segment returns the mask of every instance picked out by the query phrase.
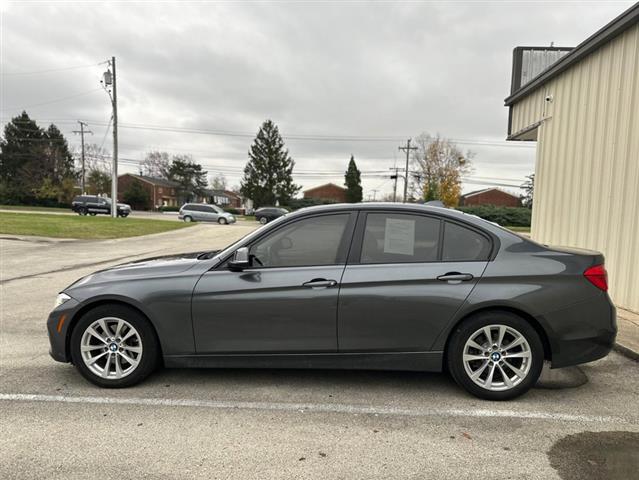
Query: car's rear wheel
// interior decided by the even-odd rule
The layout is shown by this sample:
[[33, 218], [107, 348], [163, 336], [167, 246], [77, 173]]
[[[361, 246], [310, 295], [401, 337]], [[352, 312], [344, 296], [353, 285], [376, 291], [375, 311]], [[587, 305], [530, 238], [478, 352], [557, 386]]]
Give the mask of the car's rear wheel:
[[259, 223], [263, 225], [267, 223], [268, 221], [269, 220], [265, 217], [260, 217], [259, 219]]
[[218, 223], [221, 225], [224, 225], [228, 223], [226, 219], [222, 217], [218, 219]]
[[82, 216], [83, 216], [87, 215], [88, 211], [87, 208], [83, 207], [79, 207], [81, 208], [78, 208], [78, 214]]
[[190, 216], [184, 216], [183, 219], [184, 222], [189, 223], [193, 221], [192, 217]]
[[542, 370], [544, 357], [543, 345], [538, 333], [526, 320], [510, 312], [488, 311], [470, 317], [459, 325], [454, 332], [447, 350], [448, 367], [455, 381], [470, 393], [480, 398], [492, 400], [505, 400], [514, 398], [527, 392], [536, 382]]
[[157, 366], [159, 358], [159, 348], [155, 333], [148, 320], [137, 311], [122, 305], [101, 305], [83, 315], [72, 331], [70, 349], [73, 363], [82, 375], [91, 382], [101, 387], [114, 388], [128, 387], [137, 384], [149, 375]]

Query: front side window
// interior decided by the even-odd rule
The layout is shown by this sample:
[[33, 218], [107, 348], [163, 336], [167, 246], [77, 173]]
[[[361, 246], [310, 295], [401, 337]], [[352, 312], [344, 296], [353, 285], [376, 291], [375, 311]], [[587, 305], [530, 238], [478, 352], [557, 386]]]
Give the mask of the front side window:
[[341, 263], [341, 259], [338, 258], [340, 247], [350, 215], [346, 214], [336, 214], [309, 218], [297, 221], [277, 230], [265, 238], [260, 239], [250, 247], [250, 251], [253, 267], [285, 267], [330, 265]]
[[400, 263], [433, 262], [438, 260], [439, 239], [441, 224], [441, 220], [431, 217], [410, 214], [368, 213], [365, 228], [360, 262], [365, 264], [386, 263]]
[[483, 261], [488, 260], [491, 250], [491, 243], [485, 236], [471, 229], [447, 221], [445, 224], [443, 248], [443, 261]]

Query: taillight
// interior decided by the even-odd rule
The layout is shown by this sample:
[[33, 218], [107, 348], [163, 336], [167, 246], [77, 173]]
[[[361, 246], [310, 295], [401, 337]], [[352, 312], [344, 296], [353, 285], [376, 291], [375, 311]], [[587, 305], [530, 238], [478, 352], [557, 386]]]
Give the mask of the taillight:
[[607, 273], [604, 265], [596, 265], [585, 270], [583, 276], [595, 286], [603, 291], [608, 291]]

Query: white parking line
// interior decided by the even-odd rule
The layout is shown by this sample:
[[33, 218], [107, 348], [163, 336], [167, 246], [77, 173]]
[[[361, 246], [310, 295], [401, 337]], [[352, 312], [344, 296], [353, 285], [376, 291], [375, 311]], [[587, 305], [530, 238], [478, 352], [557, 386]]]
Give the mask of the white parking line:
[[498, 409], [478, 409], [474, 408], [464, 409], [421, 409], [401, 408], [382, 406], [370, 406], [339, 404], [296, 403], [209, 400], [187, 399], [98, 397], [90, 396], [72, 396], [16, 393], [0, 393], [0, 401], [47, 402], [89, 404], [124, 405], [170, 407], [189, 407], [215, 409], [263, 410], [306, 413], [333, 413], [421, 417], [456, 417], [529, 419], [568, 422], [597, 423], [629, 423], [628, 419], [609, 416], [575, 415], [571, 414]]

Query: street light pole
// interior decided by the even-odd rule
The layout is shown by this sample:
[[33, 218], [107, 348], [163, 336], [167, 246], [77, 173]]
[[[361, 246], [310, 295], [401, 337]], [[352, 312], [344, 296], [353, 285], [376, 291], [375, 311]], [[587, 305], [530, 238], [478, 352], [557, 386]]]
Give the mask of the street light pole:
[[111, 214], [113, 218], [117, 218], [118, 186], [118, 176], [117, 172], [118, 162], [118, 126], [117, 103], [116, 64], [116, 60], [114, 56], [111, 58], [113, 94], [112, 98], [113, 118], [113, 155], [112, 178], [111, 199], [112, 203], [111, 208]]

